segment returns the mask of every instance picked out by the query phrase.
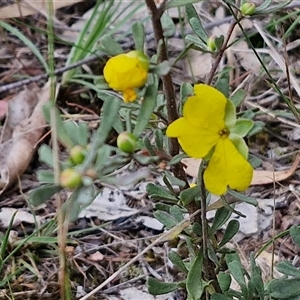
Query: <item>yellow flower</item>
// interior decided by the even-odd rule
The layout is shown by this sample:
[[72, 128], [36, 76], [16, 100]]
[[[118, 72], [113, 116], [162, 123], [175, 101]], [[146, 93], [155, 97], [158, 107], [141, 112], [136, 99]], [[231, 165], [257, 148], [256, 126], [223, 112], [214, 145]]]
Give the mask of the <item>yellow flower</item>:
[[[177, 138], [183, 150], [190, 156], [196, 158], [204, 158], [211, 154], [207, 169], [204, 172], [204, 180], [207, 190], [214, 194], [220, 195], [225, 193], [228, 187], [241, 191], [246, 189], [250, 184], [253, 174], [253, 170], [247, 159], [247, 149], [241, 140], [236, 134], [232, 134], [232, 140], [230, 134], [230, 130], [235, 126], [235, 121], [229, 120], [230, 127], [226, 125], [226, 111], [229, 100], [220, 92], [216, 89], [210, 86], [202, 84], [194, 85], [194, 91], [195, 95], [188, 98], [183, 109], [183, 116], [169, 125], [166, 132], [169, 137]], [[241, 147], [236, 146], [239, 142]]]
[[109, 59], [106, 64], [104, 68], [104, 77], [108, 84], [110, 88], [116, 91], [123, 92], [124, 102], [132, 102], [136, 100], [137, 96], [135, 89], [142, 87], [146, 83], [148, 76], [149, 64], [149, 60], [146, 55], [139, 51], [131, 51], [125, 54], [120, 54]]

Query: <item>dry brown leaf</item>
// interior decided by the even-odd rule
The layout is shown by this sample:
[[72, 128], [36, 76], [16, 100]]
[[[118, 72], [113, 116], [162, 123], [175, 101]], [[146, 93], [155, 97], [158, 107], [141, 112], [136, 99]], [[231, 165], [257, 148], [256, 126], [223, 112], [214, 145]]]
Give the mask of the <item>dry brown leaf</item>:
[[35, 146], [39, 140], [44, 130], [46, 124], [42, 110], [43, 106], [49, 99], [49, 85], [47, 84], [40, 92], [34, 91], [26, 90], [15, 97], [11, 102], [14, 108], [15, 109], [9, 108], [9, 116], [2, 135], [2, 144], [0, 144], [0, 194], [20, 177], [26, 170], [36, 150]]
[[92, 254], [87, 258], [93, 261], [102, 261], [104, 258], [104, 256], [101, 252], [97, 251], [96, 252]]
[[[253, 179], [252, 177], [251, 185], [260, 185], [269, 184], [275, 182], [279, 182], [284, 180], [288, 178], [292, 175], [293, 175], [297, 168], [300, 162], [300, 154], [298, 154], [294, 162], [290, 168], [286, 170], [282, 171], [270, 171], [258, 170], [254, 170]], [[185, 165], [184, 169], [186, 173], [190, 176], [195, 177], [197, 177], [198, 171], [201, 161], [201, 159], [188, 158], [184, 158], [181, 162]]]
[[[47, 2], [49, 1], [42, 0], [36, 1], [38, 0], [21, 0], [16, 3], [0, 8], [0, 19], [4, 19], [13, 18], [23, 17], [38, 13], [42, 13], [47, 14]], [[80, 2], [82, 2], [82, 0], [52, 0], [53, 2], [53, 6], [54, 10], [67, 6]]]

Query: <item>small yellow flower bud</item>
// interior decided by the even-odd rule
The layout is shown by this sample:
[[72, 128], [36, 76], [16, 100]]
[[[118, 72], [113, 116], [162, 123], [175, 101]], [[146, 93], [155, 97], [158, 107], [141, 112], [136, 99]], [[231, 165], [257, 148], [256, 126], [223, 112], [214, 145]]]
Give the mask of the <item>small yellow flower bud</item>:
[[217, 48], [215, 41], [215, 36], [210, 36], [207, 41], [207, 50], [208, 50], [212, 52], [214, 52]]
[[117, 141], [117, 145], [119, 149], [126, 153], [133, 153], [136, 147], [137, 143], [137, 139], [132, 133], [128, 132], [123, 132], [118, 136]]
[[252, 15], [255, 11], [256, 9], [256, 5], [254, 3], [248, 2], [246, 2], [241, 5], [240, 10], [241, 11], [243, 15], [248, 16]]
[[69, 168], [70, 169], [67, 169], [63, 170], [60, 176], [60, 185], [65, 188], [75, 189], [77, 187], [82, 183], [82, 176], [77, 170]]
[[124, 100], [126, 102], [131, 102], [135, 101], [137, 97], [135, 89], [140, 88], [146, 84], [148, 78], [149, 64], [149, 58], [143, 53], [139, 51], [134, 50], [127, 53], [123, 53], [113, 57], [108, 60], [105, 66], [103, 71], [104, 77], [108, 84], [110, 88], [116, 91], [123, 92]]
[[77, 145], [73, 147], [70, 152], [70, 158], [73, 164], [77, 165], [83, 162], [84, 158], [85, 158], [86, 150], [82, 147], [78, 145]]

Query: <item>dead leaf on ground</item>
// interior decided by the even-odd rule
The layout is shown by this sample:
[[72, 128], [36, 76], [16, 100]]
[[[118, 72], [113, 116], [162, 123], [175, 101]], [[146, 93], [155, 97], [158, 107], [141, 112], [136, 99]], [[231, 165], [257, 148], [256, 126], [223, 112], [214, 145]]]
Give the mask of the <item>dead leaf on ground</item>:
[[[25, 0], [21, 0], [23, 1], [17, 1], [17, 3], [5, 6], [1, 8], [0, 9], [0, 19], [16, 18], [23, 17], [31, 15], [38, 13], [42, 13], [46, 15], [47, 15], [47, 1]], [[54, 10], [80, 2], [82, 2], [82, 0], [66, 0], [68, 1], [60, 0], [53, 0], [53, 6]]]
[[[288, 178], [293, 175], [297, 168], [300, 162], [300, 154], [298, 154], [294, 162], [290, 168], [286, 170], [282, 171], [272, 171], [258, 170], [254, 170], [253, 179], [252, 177], [251, 185], [260, 185], [269, 184], [275, 182], [279, 182], [284, 180]], [[198, 171], [201, 161], [201, 159], [188, 158], [184, 158], [181, 162], [185, 165], [184, 168], [185, 172], [190, 176], [195, 177], [197, 177]]]
[[36, 150], [35, 146], [42, 135], [46, 124], [42, 109], [44, 104], [49, 101], [49, 86], [48, 84], [41, 90], [37, 89], [33, 90], [26, 89], [9, 101], [8, 114], [7, 119], [2, 132], [0, 142], [0, 194], [20, 177], [26, 170]]
[[0, 209], [0, 226], [3, 228], [8, 228], [11, 221], [15, 213], [16, 213], [12, 225], [13, 227], [18, 225], [22, 222], [27, 222], [25, 223], [34, 224], [37, 220], [38, 222], [40, 221], [40, 217], [38, 216], [34, 216], [30, 213], [22, 209], [17, 209], [9, 207], [5, 207]]

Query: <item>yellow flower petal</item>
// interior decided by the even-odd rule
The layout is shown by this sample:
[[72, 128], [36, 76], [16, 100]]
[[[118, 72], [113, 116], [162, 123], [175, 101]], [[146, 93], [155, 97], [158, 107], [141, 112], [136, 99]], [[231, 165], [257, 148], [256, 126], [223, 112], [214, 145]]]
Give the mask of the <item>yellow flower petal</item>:
[[182, 148], [188, 155], [192, 157], [197, 158], [205, 157], [214, 145], [216, 144], [220, 137], [218, 133], [209, 130], [203, 129], [200, 127], [196, 127], [192, 125], [183, 117], [181, 117], [170, 124], [167, 129], [166, 133], [168, 137], [178, 138], [178, 140]]
[[138, 55], [121, 54], [116, 56], [109, 59], [106, 64], [103, 71], [104, 77], [110, 87], [111, 88], [117, 91], [123, 92], [127, 90], [132, 90], [136, 88], [142, 87], [146, 82], [148, 77], [148, 68], [144, 58], [144, 56], [142, 61]]
[[227, 100], [223, 94], [213, 87], [203, 84], [196, 84], [194, 87], [195, 96], [189, 97], [185, 103], [183, 111], [183, 115], [192, 125], [196, 126], [200, 126], [207, 129], [211, 131], [218, 132], [223, 129], [224, 129], [225, 125], [224, 119]]
[[219, 140], [217, 144], [214, 152], [210, 160], [207, 168], [204, 173], [204, 180], [207, 190], [214, 194], [219, 195], [223, 195], [226, 191], [228, 186], [233, 189], [240, 191], [242, 191], [248, 188], [251, 182], [253, 174], [253, 169], [249, 163], [242, 156], [236, 149], [232, 142], [228, 138], [224, 138]]
[[124, 91], [123, 90], [123, 94], [124, 102], [128, 103], [129, 102], [134, 102], [136, 100], [137, 96], [136, 92], [132, 89], [128, 89]]

